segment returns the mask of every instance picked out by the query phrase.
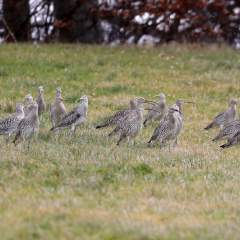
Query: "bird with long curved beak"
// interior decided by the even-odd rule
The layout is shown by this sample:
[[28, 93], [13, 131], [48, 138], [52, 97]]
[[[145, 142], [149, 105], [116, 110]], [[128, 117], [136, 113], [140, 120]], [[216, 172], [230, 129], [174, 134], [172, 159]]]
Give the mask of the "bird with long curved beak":
[[[173, 144], [173, 147], [176, 147], [177, 145], [178, 140], [178, 136], [180, 133], [183, 127], [183, 103], [189, 103], [197, 105], [196, 103], [190, 101], [186, 101], [182, 99], [178, 99], [176, 102], [176, 104], [179, 108], [179, 111], [181, 114], [180, 113], [177, 119], [178, 119], [177, 127], [175, 135], [175, 140]], [[164, 120], [166, 120], [168, 117], [168, 115], [166, 115]]]
[[35, 101], [30, 105], [27, 107], [31, 109], [31, 110], [29, 114], [22, 119], [18, 125], [16, 132], [15, 138], [13, 142], [15, 146], [18, 145], [19, 142], [24, 141], [24, 149], [26, 152], [26, 147], [25, 143], [28, 138], [29, 140], [28, 146], [27, 148], [29, 149], [31, 138], [38, 133], [39, 129], [38, 107], [38, 105]]
[[82, 100], [82, 103], [66, 114], [58, 124], [50, 129], [50, 131], [55, 131], [61, 129], [72, 128], [72, 137], [76, 136], [75, 135], [76, 127], [82, 124], [86, 121], [88, 106], [88, 100], [87, 96], [84, 95], [76, 100], [75, 102], [79, 101], [77, 100]]
[[220, 131], [222, 131], [222, 129], [233, 121], [234, 121], [236, 113], [236, 105], [239, 105], [236, 99], [232, 99], [230, 108], [221, 113], [217, 115], [213, 121], [206, 127], [204, 128], [207, 130], [214, 128], [216, 128], [220, 127]]
[[67, 101], [72, 102], [72, 101], [67, 99], [63, 99], [61, 96], [62, 91], [60, 87], [57, 87], [56, 90], [56, 97], [54, 101], [51, 105], [49, 111], [49, 115], [52, 122], [52, 125], [53, 127], [58, 124], [67, 113], [65, 106], [63, 102], [63, 101]]
[[[154, 123], [155, 121], [159, 121], [159, 123], [160, 123], [162, 119], [163, 119], [167, 112], [167, 108], [165, 96], [163, 93], [160, 93], [160, 94], [153, 96], [155, 97], [159, 97], [159, 101], [158, 103], [152, 102], [155, 103], [151, 110], [148, 113], [144, 122], [143, 123], [145, 127], [150, 123], [152, 124], [152, 131], [154, 128]], [[158, 111], [153, 111], [153, 109], [156, 110]]]
[[38, 94], [39, 92], [37, 99], [36, 97], [35, 101], [38, 105], [38, 116], [41, 123], [42, 120], [42, 116], [43, 114], [46, 110], [46, 106], [43, 95], [44, 89], [43, 91], [43, 86], [39, 86], [38, 89]]
[[150, 147], [154, 144], [156, 140], [159, 140], [160, 142], [160, 150], [162, 147], [162, 143], [165, 141], [167, 141], [169, 146], [169, 153], [170, 151], [170, 141], [174, 139], [175, 139], [175, 134], [177, 129], [178, 117], [176, 113], [177, 112], [182, 114], [179, 110], [179, 108], [176, 104], [169, 108], [168, 113], [168, 118], [164, 119], [164, 121], [160, 123], [154, 131], [154, 132], [149, 142], [147, 143], [149, 143], [148, 147]]

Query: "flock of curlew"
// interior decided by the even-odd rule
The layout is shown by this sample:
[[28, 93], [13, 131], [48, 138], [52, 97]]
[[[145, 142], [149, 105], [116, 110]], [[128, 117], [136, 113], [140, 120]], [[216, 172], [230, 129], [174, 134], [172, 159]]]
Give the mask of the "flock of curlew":
[[[166, 103], [165, 95], [162, 93], [153, 97], [159, 97], [159, 102], [150, 101], [143, 98], [133, 99], [130, 102], [130, 107], [121, 110], [117, 112], [95, 128], [102, 129], [111, 126], [116, 126], [108, 136], [119, 135], [118, 146], [125, 138], [130, 146], [130, 138], [134, 137], [134, 145], [136, 148], [136, 138], [141, 131], [143, 126], [151, 125], [154, 130], [154, 122], [159, 121], [158, 125], [155, 129], [151, 138], [148, 143], [148, 147], [159, 141], [160, 149], [168, 143], [169, 153], [171, 141], [174, 141], [173, 147], [177, 146], [178, 137], [183, 127], [183, 103], [196, 103], [185, 101], [180, 99], [172, 106], [168, 110]], [[37, 99], [33, 100], [31, 94], [26, 95], [23, 102], [26, 98], [27, 102], [25, 106], [21, 103], [17, 104], [15, 113], [3, 120], [0, 124], [0, 135], [8, 135], [7, 143], [9, 143], [11, 134], [16, 133], [15, 138], [13, 142], [15, 146], [23, 141], [25, 151], [30, 145], [32, 138], [38, 133], [43, 114], [46, 110], [46, 106], [43, 95], [43, 88], [41, 85], [38, 89], [39, 93]], [[82, 102], [69, 112], [67, 112], [63, 102], [70, 100], [61, 98], [61, 87], [56, 88], [56, 97], [49, 110], [49, 115], [52, 122], [52, 127], [50, 131], [60, 130], [70, 128], [72, 129], [72, 137], [75, 137], [76, 128], [86, 121], [88, 108], [88, 100], [87, 96], [80, 97], [75, 101], [82, 100]], [[220, 127], [220, 133], [211, 141], [215, 142], [224, 139], [228, 139], [227, 143], [221, 146], [221, 148], [226, 148], [240, 143], [240, 119], [235, 120], [236, 110], [236, 104], [238, 104], [236, 100], [231, 100], [231, 107], [217, 116], [205, 129], [208, 129]], [[143, 110], [149, 110], [145, 120], [143, 122]], [[143, 107], [143, 104], [150, 104], [153, 106], [149, 108]], [[29, 140], [27, 148], [26, 146], [26, 140]]]

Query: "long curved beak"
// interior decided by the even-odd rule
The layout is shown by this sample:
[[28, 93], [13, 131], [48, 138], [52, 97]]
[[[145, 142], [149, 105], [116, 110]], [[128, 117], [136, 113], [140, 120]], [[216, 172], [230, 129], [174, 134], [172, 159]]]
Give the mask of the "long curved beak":
[[237, 102], [236, 104], [240, 106], [239, 102], [238, 104]]
[[68, 101], [72, 103], [74, 102], [68, 99], [66, 99], [60, 98], [61, 101]]
[[170, 109], [177, 112], [178, 112], [183, 116], [184, 116], [182, 112], [178, 110], [171, 108]]
[[161, 113], [160, 111], [150, 108], [144, 108], [144, 110], [153, 110], [153, 111]]
[[26, 98], [24, 98], [23, 100], [23, 104], [24, 102]]
[[188, 101], [184, 101], [184, 103], [189, 103], [197, 105], [197, 103], [192, 102]]
[[78, 100], [84, 100], [82, 98], [78, 98], [75, 102], [77, 103]]
[[159, 95], [154, 95], [156, 96], [152, 96], [155, 97], [159, 97]]
[[157, 104], [157, 102], [149, 100], [145, 100], [145, 103], [148, 103], [153, 105]]

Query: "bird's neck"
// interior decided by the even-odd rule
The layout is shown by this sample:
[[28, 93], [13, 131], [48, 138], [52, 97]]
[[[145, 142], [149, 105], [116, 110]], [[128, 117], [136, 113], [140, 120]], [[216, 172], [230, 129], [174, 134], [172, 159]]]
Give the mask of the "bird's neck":
[[18, 115], [24, 115], [24, 113], [23, 109], [17, 109], [16, 112]]
[[27, 104], [29, 104], [33, 103], [33, 99], [28, 99], [27, 102]]
[[175, 112], [173, 113], [169, 113], [169, 117], [171, 122], [174, 123], [176, 122], [176, 117]]
[[177, 103], [178, 108], [179, 106], [179, 111], [182, 112], [178, 114], [184, 113], [183, 112], [183, 104], [179, 103]]
[[56, 98], [61, 98], [61, 93], [59, 92], [57, 93], [56, 94]]
[[166, 100], [165, 99], [161, 99], [160, 97], [159, 101], [159, 105], [161, 103], [166, 103]]
[[27, 117], [31, 119], [31, 120], [35, 120], [38, 119], [38, 108], [33, 108], [30, 113]]

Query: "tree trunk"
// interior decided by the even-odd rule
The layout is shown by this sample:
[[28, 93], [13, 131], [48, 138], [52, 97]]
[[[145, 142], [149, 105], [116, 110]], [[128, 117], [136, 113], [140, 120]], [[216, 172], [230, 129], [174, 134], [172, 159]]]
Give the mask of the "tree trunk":
[[[31, 40], [31, 34], [30, 15], [30, 11], [29, 0], [3, 0], [3, 16], [6, 23], [15, 37], [17, 41], [21, 42], [25, 42]], [[13, 42], [13, 38], [10, 34], [6, 39], [7, 42]]]
[[55, 24], [54, 22], [56, 36], [59, 42], [79, 42], [96, 44], [97, 43], [102, 43], [103, 39], [100, 21], [99, 17], [91, 13], [90, 9], [98, 6], [98, 0], [54, 0], [54, 8]]

